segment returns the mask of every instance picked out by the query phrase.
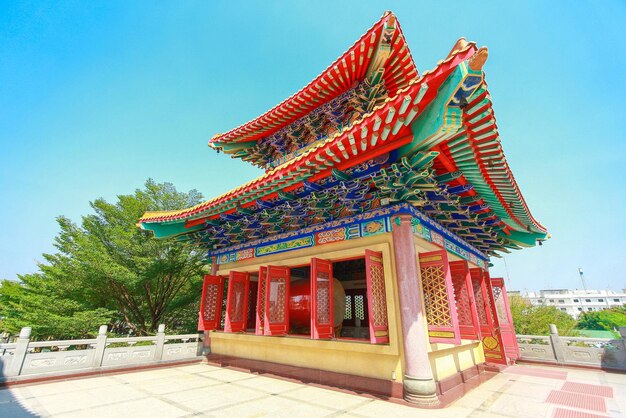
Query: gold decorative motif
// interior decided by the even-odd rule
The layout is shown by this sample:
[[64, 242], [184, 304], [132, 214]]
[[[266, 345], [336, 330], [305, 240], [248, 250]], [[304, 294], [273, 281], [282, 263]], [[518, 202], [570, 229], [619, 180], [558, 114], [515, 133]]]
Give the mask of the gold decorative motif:
[[482, 341], [484, 346], [484, 347], [490, 350], [495, 350], [499, 347], [499, 343], [497, 339], [492, 336], [485, 336]]
[[420, 259], [420, 263], [424, 263], [436, 261], [440, 261], [442, 260], [442, 256], [440, 255], [436, 255], [432, 256], [422, 257]]
[[455, 338], [455, 334], [453, 332], [443, 331], [429, 331], [429, 333], [428, 333], [430, 337], [449, 338]]
[[488, 352], [484, 353], [484, 355], [485, 357], [490, 358], [502, 359], [502, 356], [500, 354], [494, 353], [487, 353]]

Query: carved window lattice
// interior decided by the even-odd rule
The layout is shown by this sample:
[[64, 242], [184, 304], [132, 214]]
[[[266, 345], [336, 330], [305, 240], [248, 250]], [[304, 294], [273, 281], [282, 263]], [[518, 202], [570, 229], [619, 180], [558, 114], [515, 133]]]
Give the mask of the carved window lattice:
[[[261, 320], [262, 323], [264, 316], [264, 311], [266, 291], [266, 283], [265, 279], [263, 279], [259, 278], [258, 292], [259, 296], [258, 297], [258, 301], [261, 303], [257, 303], [256, 309], [258, 316]], [[261, 322], [261, 326], [263, 325]]]
[[453, 325], [451, 315], [443, 266], [437, 265], [421, 267], [421, 274], [426, 314], [428, 324], [434, 326], [441, 326], [448, 327]]
[[285, 314], [286, 280], [285, 278], [273, 278], [270, 282], [270, 295], [269, 318], [270, 323], [283, 323], [285, 320]]
[[329, 284], [330, 286], [329, 274], [326, 272], [321, 272], [321, 271], [317, 273], [317, 320], [319, 324], [331, 324], [330, 312], [331, 306]]
[[504, 300], [504, 297], [502, 293], [502, 288], [498, 286], [493, 286], [492, 288], [496, 309], [499, 321], [502, 324], [507, 324], [509, 323]]
[[458, 319], [461, 326], [473, 326], [473, 322], [471, 312], [471, 306], [469, 298], [469, 293], [466, 285], [465, 284], [465, 277], [461, 275], [452, 278], [455, 292], [455, 299]]
[[207, 321], [213, 321], [217, 319], [216, 316], [218, 303], [222, 302], [217, 300], [220, 292], [220, 286], [217, 284], [208, 284], [206, 288], [204, 306], [203, 319]]
[[231, 303], [230, 322], [240, 322], [244, 320], [244, 315], [248, 313], [244, 311], [244, 300], [245, 284], [240, 281], [234, 281], [230, 284], [232, 287], [232, 298]]
[[480, 280], [476, 279], [472, 279], [472, 283], [474, 292], [474, 298], [476, 303], [476, 307], [479, 319], [479, 323], [485, 325], [489, 323], [485, 309], [485, 302], [483, 297], [482, 288]]
[[350, 295], [346, 295], [346, 308], [344, 320], [345, 319], [349, 320], [352, 319], [352, 298]]
[[[371, 277], [371, 287], [372, 303], [374, 326], [387, 326], [387, 314], [383, 267], [378, 264], [373, 264], [370, 271]], [[355, 298], [355, 307], [357, 306]]]
[[248, 326], [249, 323], [252, 327], [254, 323], [256, 318], [256, 306], [258, 287], [256, 282], [250, 282], [249, 285], [248, 299], [247, 308], [247, 312], [246, 316], [248, 322], [246, 326]]
[[364, 302], [364, 298], [363, 295], [355, 295], [355, 318], [360, 320], [364, 320], [365, 318]]

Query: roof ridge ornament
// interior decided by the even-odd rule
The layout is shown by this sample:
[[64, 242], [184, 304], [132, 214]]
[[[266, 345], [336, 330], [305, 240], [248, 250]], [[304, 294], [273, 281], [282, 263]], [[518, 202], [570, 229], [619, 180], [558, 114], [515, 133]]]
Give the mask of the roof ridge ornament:
[[465, 49], [469, 44], [465, 37], [460, 37], [456, 42], [452, 48], [448, 56], [449, 57]]
[[487, 60], [488, 56], [488, 48], [483, 46], [470, 58], [468, 62], [469, 68], [475, 71], [480, 71], [483, 67]]

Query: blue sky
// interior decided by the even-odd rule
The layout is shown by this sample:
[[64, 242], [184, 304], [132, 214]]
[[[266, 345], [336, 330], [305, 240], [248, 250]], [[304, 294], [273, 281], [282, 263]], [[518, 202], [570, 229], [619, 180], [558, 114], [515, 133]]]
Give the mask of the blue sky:
[[[0, 278], [15, 279], [17, 274], [34, 272], [43, 252], [53, 252], [52, 241], [58, 231], [54, 218], [63, 214], [76, 221], [91, 211], [87, 202], [102, 197], [111, 201], [142, 186], [147, 178], [174, 183], [180, 191], [195, 188], [211, 198], [261, 174], [259, 170], [207, 148], [207, 140], [216, 132], [224, 132], [259, 115], [305, 85], [353, 43], [389, 8], [397, 15], [420, 73], [433, 67], [462, 35], [490, 48], [490, 56], [485, 68], [505, 153], [532, 212], [554, 236], [545, 245], [506, 255], [510, 289], [580, 287], [576, 268], [583, 266], [589, 288], [626, 288], [626, 241], [625, 198], [626, 139], [624, 133], [626, 86], [626, 4], [622, 1], [584, 2], [425, 2], [416, 0], [404, 2], [337, 1], [255, 2], [141, 2], [0, 1], [0, 218], [3, 222], [0, 238]], [[493, 276], [507, 276], [502, 260], [494, 260]]]

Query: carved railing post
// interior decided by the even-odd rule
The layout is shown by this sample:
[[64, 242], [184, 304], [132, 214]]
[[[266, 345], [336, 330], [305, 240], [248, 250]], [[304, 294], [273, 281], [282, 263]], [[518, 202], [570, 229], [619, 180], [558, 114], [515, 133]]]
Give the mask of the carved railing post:
[[[207, 347], [205, 352], [205, 331], [199, 331], [197, 335], [198, 335], [197, 340], [197, 345], [196, 356], [200, 356], [211, 353], [210, 352], [210, 347]], [[208, 334], [207, 330], [206, 334]]]
[[556, 362], [562, 365], [565, 361], [565, 355], [563, 343], [560, 337], [559, 338], [558, 330], [555, 324], [549, 324], [550, 334], [550, 341]]
[[30, 341], [30, 337], [32, 329], [31, 327], [23, 327], [20, 332], [19, 336], [16, 342], [16, 347], [13, 354], [13, 358], [6, 373], [7, 373], [7, 376], [17, 376], [21, 373], [22, 369], [26, 356], [28, 352], [28, 346]]
[[93, 363], [92, 366], [97, 368], [102, 366], [105, 351], [107, 343], [107, 337], [108, 325], [100, 325], [98, 334], [96, 338], [95, 351], [93, 359]]
[[165, 325], [163, 324], [159, 324], [158, 329], [158, 331], [156, 335], [156, 344], [154, 360], [156, 361], [160, 361], [162, 360], [165, 341]]

